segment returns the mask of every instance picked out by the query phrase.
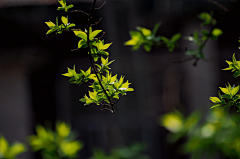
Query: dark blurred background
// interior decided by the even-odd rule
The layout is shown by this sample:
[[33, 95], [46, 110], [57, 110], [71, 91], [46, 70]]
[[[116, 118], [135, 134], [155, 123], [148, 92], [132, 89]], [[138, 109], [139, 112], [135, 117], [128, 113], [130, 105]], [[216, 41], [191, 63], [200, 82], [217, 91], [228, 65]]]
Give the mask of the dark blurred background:
[[[69, 50], [76, 48], [79, 38], [72, 33], [66, 33], [59, 35], [53, 33], [46, 36], [48, 28], [44, 22], [49, 21], [55, 22], [56, 17], [66, 16], [65, 12], [56, 10], [58, 6], [57, 0], [0, 0], [0, 7], [0, 132], [11, 142], [16, 141], [27, 142], [27, 136], [34, 133], [35, 124], [53, 123], [57, 120], [65, 121], [71, 124], [73, 129], [77, 131], [80, 139], [84, 142], [84, 148], [80, 151], [79, 158], [88, 158], [92, 153], [93, 147], [101, 147], [106, 152], [119, 145], [128, 145], [137, 141], [144, 142], [149, 146], [146, 153], [154, 159], [187, 158], [187, 156], [178, 155], [176, 146], [166, 143], [167, 130], [159, 126], [158, 119], [162, 114], [178, 109], [186, 115], [194, 110], [198, 109], [207, 114], [211, 105], [208, 97], [216, 95], [219, 86], [223, 86], [227, 82], [238, 84], [240, 83], [232, 78], [232, 73], [220, 70], [228, 66], [224, 60], [230, 60], [234, 52], [238, 55], [238, 41], [240, 34], [240, 7], [238, 2], [229, 0], [218, 1], [230, 10], [227, 14], [220, 8], [206, 0], [107, 0], [107, 4], [100, 10], [95, 11], [94, 21], [98, 21], [103, 16], [101, 23], [93, 29], [103, 29], [106, 33], [104, 37], [106, 43], [113, 42], [113, 44], [109, 49], [111, 60], [117, 60], [111, 65], [113, 74], [124, 75], [131, 83], [135, 91], [122, 98], [116, 106], [116, 114], [105, 111], [100, 111], [100, 107], [93, 105], [84, 107], [79, 100], [87, 91], [88, 87], [84, 85], [80, 87], [68, 84], [68, 79], [60, 74], [67, 73], [67, 67], [72, 68], [75, 63], [77, 70], [89, 68], [90, 64], [84, 52], [79, 51], [73, 52]], [[154, 48], [151, 53], [147, 53], [141, 49], [135, 52], [122, 44], [130, 39], [129, 30], [135, 30], [136, 25], [152, 29], [157, 22], [163, 22], [157, 34], [169, 37], [176, 33], [181, 32], [183, 36], [188, 36], [196, 30], [200, 29], [200, 21], [196, 15], [203, 11], [214, 11], [214, 15], [221, 22], [216, 26], [224, 31], [217, 42], [209, 40], [204, 51], [208, 62], [199, 61], [197, 67], [193, 67], [193, 61], [178, 63], [173, 62], [187, 58], [183, 53], [174, 52], [170, 53], [166, 49]], [[87, 17], [80, 13], [68, 13], [69, 21], [75, 24], [83, 30], [87, 23]], [[92, 0], [67, 0], [67, 4], [74, 3], [74, 8], [89, 12]], [[33, 159], [37, 157], [33, 154], [25, 153], [18, 158], [23, 159]], [[179, 46], [183, 48], [191, 46], [189, 42], [182, 40]], [[97, 6], [101, 6], [103, 0], [98, 0]]]

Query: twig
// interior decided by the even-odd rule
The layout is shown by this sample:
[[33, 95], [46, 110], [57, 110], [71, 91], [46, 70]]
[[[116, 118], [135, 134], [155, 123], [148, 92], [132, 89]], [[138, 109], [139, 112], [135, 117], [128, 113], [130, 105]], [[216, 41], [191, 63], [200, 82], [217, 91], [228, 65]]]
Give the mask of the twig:
[[76, 51], [80, 49], [78, 48], [76, 49], [72, 49], [69, 51]]
[[101, 37], [98, 38], [98, 40], [102, 39], [102, 38], [105, 34], [105, 32], [103, 32], [101, 36]]
[[[112, 112], [110, 113], [114, 113], [115, 112], [114, 107], [111, 100], [102, 84], [102, 83], [98, 75], [96, 68], [94, 64], [94, 61], [92, 55], [90, 43], [90, 38], [89, 40], [90, 34], [89, 36], [90, 30], [92, 17], [95, 5], [97, 0], [94, 0], [93, 4], [92, 5], [92, 6], [88, 20], [87, 30], [88, 28], [87, 35], [87, 39], [88, 49], [90, 61], [95, 74], [104, 93], [106, 96], [110, 104], [110, 109], [107, 109]], [[106, 109], [105, 107], [104, 109]]]
[[99, 7], [94, 9], [96, 10], [101, 9], [106, 3], [106, 1], [104, 1], [104, 3]]
[[229, 9], [227, 8], [223, 5], [214, 0], [207, 0], [210, 2], [214, 4], [225, 11], [225, 12], [229, 12]]
[[91, 27], [95, 25], [98, 25], [102, 19], [102, 17], [98, 20], [100, 21], [95, 22], [95, 24], [92, 24], [90, 25]]
[[71, 11], [67, 11], [70, 13], [76, 13], [77, 12], [82, 13], [88, 16], [89, 16], [91, 15], [87, 13], [84, 11], [78, 10], [75, 10]]
[[190, 61], [194, 59], [195, 59], [195, 57], [191, 57], [186, 59], [175, 61], [172, 62], [174, 63], [180, 63]]

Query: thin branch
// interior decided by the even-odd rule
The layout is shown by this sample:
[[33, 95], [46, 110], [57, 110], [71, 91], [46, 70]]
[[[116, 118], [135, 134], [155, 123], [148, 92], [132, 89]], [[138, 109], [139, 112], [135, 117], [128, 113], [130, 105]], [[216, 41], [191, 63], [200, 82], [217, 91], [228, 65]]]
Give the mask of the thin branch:
[[78, 51], [80, 49], [78, 48], [76, 49], [72, 49], [69, 51]]
[[85, 15], [89, 16], [91, 15], [87, 13], [84, 11], [78, 10], [74, 10], [72, 11], [68, 11], [68, 13], [76, 13], [76, 12], [85, 14]]
[[172, 62], [174, 63], [180, 63], [190, 61], [194, 59], [195, 59], [195, 57], [191, 57], [186, 59], [175, 61]]
[[105, 34], [105, 32], [103, 32], [101, 36], [101, 37], [98, 38], [98, 40], [102, 39]]
[[214, 4], [225, 11], [225, 12], [229, 12], [229, 9], [225, 7], [225, 6], [214, 0], [207, 0], [210, 2]]
[[[88, 21], [87, 30], [88, 28], [87, 35], [87, 39], [88, 49], [90, 61], [95, 74], [104, 93], [106, 96], [110, 104], [110, 108], [109, 110], [113, 113], [115, 112], [114, 107], [111, 100], [106, 91], [98, 75], [96, 68], [94, 64], [94, 61], [92, 55], [90, 43], [90, 38], [89, 40], [90, 34], [89, 36], [90, 30], [92, 17], [95, 5], [97, 0], [93, 0], [95, 1], [93, 2], [89, 17]], [[104, 109], [106, 109], [105, 107]]]
[[90, 25], [91, 27], [95, 25], [98, 25], [102, 19], [102, 17], [98, 20], [100, 21], [95, 22], [95, 23]]
[[94, 9], [97, 10], [98, 10], [102, 8], [106, 3], [106, 1], [104, 1], [104, 3], [99, 7]]

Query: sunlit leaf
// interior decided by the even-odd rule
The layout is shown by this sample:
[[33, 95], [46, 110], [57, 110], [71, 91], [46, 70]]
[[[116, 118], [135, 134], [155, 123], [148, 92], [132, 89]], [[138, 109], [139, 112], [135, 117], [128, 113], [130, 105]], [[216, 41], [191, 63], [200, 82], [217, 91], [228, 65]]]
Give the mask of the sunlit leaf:
[[96, 36], [101, 32], [103, 31], [101, 30], [96, 30], [94, 31], [90, 34], [89, 38], [91, 41], [94, 37], [95, 39], [95, 35]]

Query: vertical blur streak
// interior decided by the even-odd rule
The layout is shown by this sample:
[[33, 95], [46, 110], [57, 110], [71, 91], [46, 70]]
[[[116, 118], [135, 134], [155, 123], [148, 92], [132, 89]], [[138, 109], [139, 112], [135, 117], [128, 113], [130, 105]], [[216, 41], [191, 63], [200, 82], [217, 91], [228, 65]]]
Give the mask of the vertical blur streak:
[[[21, 142], [26, 143], [26, 138], [31, 132], [31, 124], [32, 119], [31, 118], [29, 89], [28, 80], [26, 74], [25, 76], [25, 71], [22, 66], [16, 65], [6, 69], [3, 69], [0, 73], [0, 129], [0, 133], [4, 135], [10, 143], [17, 141]], [[23, 159], [30, 158], [30, 154], [26, 153], [19, 156], [19, 159]]]

